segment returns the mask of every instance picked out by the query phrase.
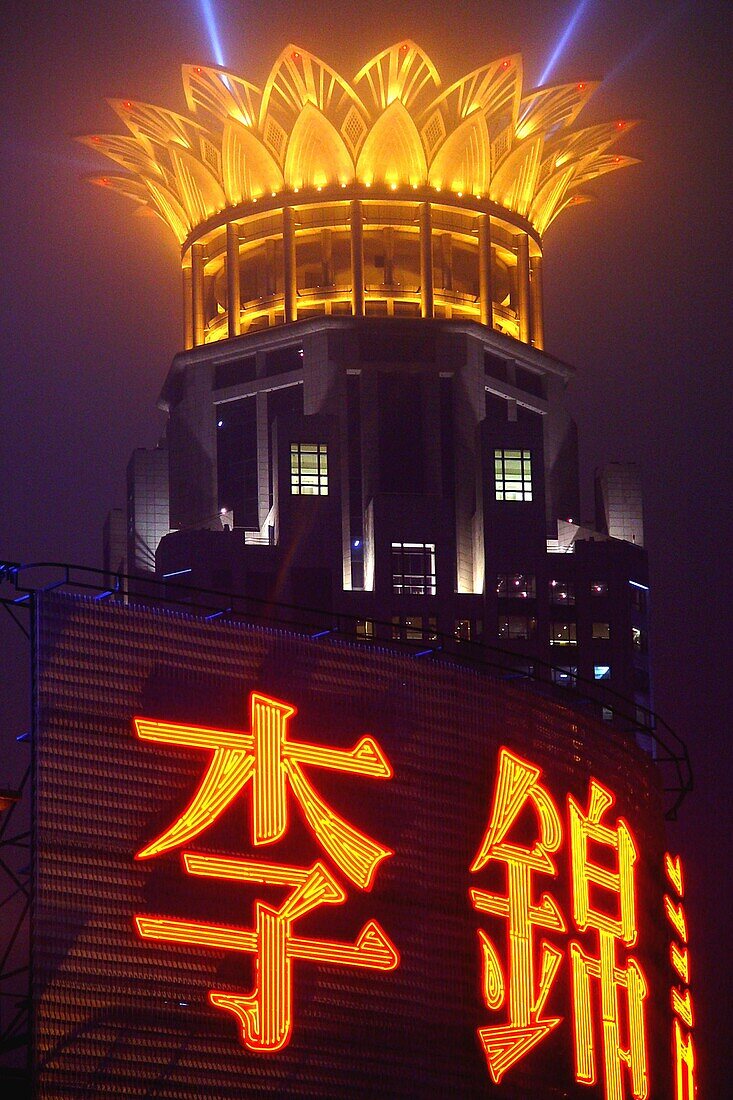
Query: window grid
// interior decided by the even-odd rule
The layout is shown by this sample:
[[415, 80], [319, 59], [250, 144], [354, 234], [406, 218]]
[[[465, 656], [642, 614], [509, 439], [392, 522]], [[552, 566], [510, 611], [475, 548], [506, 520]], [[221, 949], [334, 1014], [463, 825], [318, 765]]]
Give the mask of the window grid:
[[435, 555], [435, 544], [419, 543], [392, 543], [392, 559], [393, 593], [398, 594], [421, 595], [436, 595]]
[[536, 594], [535, 575], [519, 574], [497, 574], [497, 583], [496, 587], [497, 595], [501, 598], [523, 599], [534, 598]]
[[550, 628], [550, 645], [556, 645], [561, 646], [577, 644], [576, 624], [567, 622], [552, 622]]
[[437, 641], [437, 619], [432, 616], [425, 617], [417, 615], [403, 617], [393, 616], [391, 620], [392, 630], [392, 638], [396, 640], [409, 641]]
[[568, 687], [577, 687], [577, 682], [578, 670], [577, 666], [556, 666], [551, 669], [552, 678], [552, 682], [559, 686]]
[[575, 585], [573, 581], [553, 579], [549, 583], [549, 598], [551, 604], [564, 605], [574, 605], [576, 601], [575, 598]]
[[328, 495], [328, 470], [327, 443], [291, 443], [291, 494], [296, 495]]
[[507, 640], [528, 639], [534, 637], [536, 630], [536, 618], [532, 616], [508, 615], [500, 615], [498, 619], [498, 638]]
[[529, 450], [499, 449], [494, 450], [495, 468], [495, 495], [497, 501], [518, 501], [531, 502], [533, 498], [532, 493], [531, 454]]

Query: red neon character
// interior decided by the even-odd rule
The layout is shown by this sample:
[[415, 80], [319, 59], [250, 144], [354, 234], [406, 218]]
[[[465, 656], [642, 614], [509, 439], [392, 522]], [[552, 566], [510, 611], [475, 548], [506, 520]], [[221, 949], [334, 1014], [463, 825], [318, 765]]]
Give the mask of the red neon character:
[[296, 937], [293, 933], [294, 921], [324, 904], [342, 904], [346, 898], [345, 892], [320, 861], [308, 869], [183, 852], [184, 867], [190, 875], [292, 887], [279, 909], [257, 900], [255, 907], [255, 928], [247, 929], [159, 917], [135, 916], [135, 922], [140, 938], [238, 951], [256, 955], [254, 990], [249, 996], [211, 990], [208, 998], [212, 1005], [231, 1013], [239, 1020], [242, 1042], [251, 1050], [273, 1052], [280, 1050], [290, 1041], [293, 1023], [292, 967], [296, 959], [381, 970], [393, 970], [399, 963], [398, 953], [378, 922], [368, 921], [353, 944]]
[[678, 900], [676, 904], [668, 894], [664, 896], [665, 911], [669, 922], [682, 943], [673, 940], [670, 945], [670, 958], [673, 968], [683, 984], [683, 988], [673, 987], [671, 991], [671, 1003], [674, 1016], [672, 1041], [675, 1071], [675, 1100], [694, 1100], [696, 1092], [695, 1069], [695, 1054], [691, 1030], [694, 1024], [694, 1016], [691, 992], [689, 988], [690, 972], [687, 923], [682, 900], [684, 896], [684, 885], [681, 858], [665, 853], [665, 871], [668, 880]]
[[295, 707], [252, 691], [250, 695], [251, 731], [247, 732], [214, 729], [135, 718], [133, 723], [139, 739], [185, 747], [212, 750], [210, 765], [190, 803], [168, 829], [137, 853], [136, 859], [146, 859], [185, 844], [207, 829], [251, 781], [252, 787], [252, 836], [255, 846], [273, 843], [286, 833], [288, 821], [288, 786], [299, 803], [313, 833], [343, 873], [362, 889], [370, 889], [379, 862], [394, 853], [351, 826], [320, 798], [303, 771], [304, 765], [377, 778], [392, 778], [392, 768], [375, 740], [365, 735], [351, 750], [335, 749], [289, 740], [288, 722], [297, 712]]
[[[391, 777], [392, 769], [375, 740], [364, 736], [352, 750], [338, 750], [288, 740], [288, 720], [297, 712], [293, 706], [253, 692], [250, 697], [251, 732], [226, 731], [135, 718], [136, 735], [144, 740], [212, 750], [210, 765], [188, 806], [169, 828], [137, 854], [136, 859], [146, 859], [177, 847], [199, 835], [216, 820], [248, 782], [252, 781], [252, 830], [254, 845], [274, 843], [287, 831], [287, 791], [290, 787], [317, 839], [347, 877], [363, 889], [371, 889], [378, 863], [393, 853], [344, 821], [318, 796], [303, 772], [302, 764], [380, 778]], [[238, 951], [255, 955], [254, 991], [246, 996], [212, 989], [209, 1003], [233, 1014], [239, 1022], [243, 1043], [251, 1050], [274, 1052], [288, 1044], [292, 1030], [292, 970], [295, 959], [389, 971], [399, 965], [399, 954], [379, 923], [369, 920], [353, 944], [297, 937], [292, 929], [296, 921], [322, 905], [344, 903], [346, 894], [322, 862], [303, 868], [189, 852], [183, 852], [184, 870], [191, 875], [291, 888], [279, 908], [256, 900], [254, 927], [247, 929], [156, 916], [136, 915], [135, 922], [140, 938]]]
[[[548, 793], [539, 783], [540, 770], [504, 748], [501, 752], [491, 812], [485, 834], [470, 870], [478, 872], [493, 860], [506, 865], [506, 895], [497, 895], [472, 887], [470, 894], [474, 908], [501, 918], [507, 922], [508, 959], [505, 976], [494, 942], [480, 929], [479, 936], [482, 952], [483, 996], [487, 1008], [497, 1011], [505, 1004], [508, 983], [508, 1024], [479, 1028], [478, 1033], [493, 1081], [498, 1084], [506, 1072], [559, 1024], [562, 1018], [542, 1014], [564, 952], [542, 939], [539, 950], [539, 981], [535, 961], [534, 927], [565, 933], [566, 924], [555, 901], [545, 892], [537, 903], [532, 900], [532, 878], [533, 874], [556, 875], [555, 863], [551, 857], [562, 844], [562, 826], [556, 806]], [[527, 803], [532, 806], [538, 826], [538, 838], [532, 847], [520, 846], [508, 839], [512, 827]]]
[[[632, 948], [637, 938], [634, 866], [639, 856], [627, 822], [620, 818], [614, 828], [601, 824], [602, 817], [615, 801], [613, 794], [595, 780], [591, 780], [587, 814], [572, 798], [568, 797], [572, 858], [573, 906], [575, 924], [581, 933], [591, 929], [597, 932], [598, 957], [588, 957], [579, 943], [570, 943], [572, 969], [575, 1036], [576, 1080], [590, 1085], [596, 1082], [597, 1045], [593, 1020], [591, 978], [599, 982], [601, 1015], [600, 1042], [604, 1067], [605, 1100], [624, 1100], [623, 1062], [630, 1069], [632, 1096], [641, 1100], [649, 1095], [645, 1031], [644, 1002], [648, 992], [646, 980], [636, 959], [629, 957], [624, 967], [617, 962], [617, 942]], [[629, 1045], [626, 1049], [621, 1046], [619, 1018], [619, 990], [624, 992], [627, 1006]], [[595, 863], [590, 854], [605, 848], [610, 854], [608, 862]], [[606, 908], [595, 908], [601, 899], [606, 900]]]

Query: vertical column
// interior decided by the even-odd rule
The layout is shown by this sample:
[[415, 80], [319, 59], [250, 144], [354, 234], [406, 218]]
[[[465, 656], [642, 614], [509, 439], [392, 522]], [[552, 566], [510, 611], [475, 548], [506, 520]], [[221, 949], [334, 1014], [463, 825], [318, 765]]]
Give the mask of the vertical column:
[[321, 230], [321, 250], [322, 272], [322, 284], [325, 288], [334, 285], [332, 254], [332, 231], [328, 227]]
[[394, 228], [391, 226], [386, 226], [383, 230], [384, 258], [384, 284], [390, 287], [394, 285]]
[[364, 265], [363, 242], [363, 224], [362, 205], [360, 200], [352, 200], [350, 206], [352, 289], [352, 311], [354, 316], [364, 316]]
[[286, 206], [283, 210], [283, 270], [285, 323], [297, 320], [297, 301], [295, 227], [294, 209]]
[[240, 325], [241, 301], [240, 284], [239, 249], [239, 229], [235, 223], [228, 223], [226, 229], [227, 267], [227, 300], [228, 322], [228, 337], [239, 336], [241, 330]]
[[529, 240], [526, 233], [520, 233], [518, 240], [517, 257], [517, 302], [519, 318], [519, 339], [525, 343], [530, 343], [530, 293], [529, 280], [530, 276], [529, 265]]
[[271, 297], [277, 293], [276, 251], [276, 242], [274, 238], [268, 238], [265, 243], [265, 248], [266, 260], [264, 277], [265, 285], [265, 293], [267, 297]]
[[420, 259], [421, 303], [421, 314], [423, 318], [432, 318], [434, 313], [433, 267], [432, 252], [432, 223], [431, 204], [427, 202], [422, 202], [419, 207]]
[[193, 315], [192, 292], [192, 270], [190, 266], [182, 268], [183, 306], [183, 325], [184, 347], [186, 351], [193, 347]]
[[532, 343], [539, 350], [544, 350], [544, 316], [542, 271], [543, 257], [539, 255], [533, 258], [531, 266], [531, 301], [532, 323]]
[[489, 215], [483, 213], [479, 218], [479, 285], [480, 319], [481, 324], [493, 329], [493, 297], [492, 274], [491, 227], [491, 219]]
[[453, 291], [452, 239], [452, 234], [447, 232], [440, 235], [440, 241], [443, 288], [447, 291]]
[[197, 347], [204, 343], [205, 322], [204, 315], [204, 244], [197, 243], [192, 245], [191, 252], [192, 304], [192, 330], [193, 346]]

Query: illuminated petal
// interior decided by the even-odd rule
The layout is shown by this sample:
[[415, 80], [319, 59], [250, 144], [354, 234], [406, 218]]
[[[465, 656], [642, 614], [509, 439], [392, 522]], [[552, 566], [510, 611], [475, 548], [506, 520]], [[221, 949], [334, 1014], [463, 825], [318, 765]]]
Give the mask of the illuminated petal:
[[638, 124], [637, 120], [617, 120], [604, 123], [563, 135], [547, 145], [548, 155], [554, 162], [554, 166], [559, 167], [582, 160], [590, 154], [603, 152], [623, 135]]
[[276, 161], [256, 136], [248, 128], [231, 118], [224, 128], [222, 139], [222, 176], [227, 203], [236, 204], [282, 189], [283, 175]]
[[184, 89], [189, 108], [193, 113], [200, 107], [212, 114], [218, 120], [224, 123], [231, 118], [250, 128], [257, 122], [261, 99], [261, 92], [256, 86], [241, 78], [213, 67], [183, 65], [182, 70]]
[[516, 132], [517, 139], [522, 140], [539, 131], [546, 133], [560, 127], [566, 127], [573, 122], [598, 86], [599, 82], [580, 82], [549, 87], [536, 90], [526, 97], [521, 102]]
[[307, 104], [300, 113], [292, 130], [287, 148], [284, 173], [286, 184], [291, 187], [324, 186], [328, 184], [350, 182], [354, 173], [353, 163], [343, 139], [330, 121], [313, 104]]
[[395, 99], [378, 119], [367, 136], [358, 159], [356, 173], [358, 179], [368, 185], [374, 182], [393, 184], [408, 183], [418, 185], [424, 183], [427, 175], [427, 165], [420, 137], [414, 122], [404, 105]]
[[522, 143], [504, 159], [493, 177], [490, 190], [492, 200], [526, 217], [533, 199], [539, 174], [544, 138], [540, 135]]
[[142, 143], [135, 138], [125, 135], [79, 135], [75, 140], [95, 151], [100, 153], [129, 171], [140, 176], [147, 175], [163, 180], [163, 173], [160, 166], [152, 155], [148, 151], [147, 143]]
[[397, 100], [414, 113], [420, 110], [420, 102], [435, 88], [441, 86], [437, 69], [426, 53], [412, 40], [404, 40], [391, 46], [374, 57], [359, 71], [354, 79], [355, 86], [362, 83], [369, 92], [375, 112], [383, 111]]
[[203, 221], [226, 206], [225, 194], [221, 184], [208, 167], [186, 150], [171, 146], [169, 150], [174, 173], [183, 205], [194, 225]]
[[194, 148], [193, 133], [204, 129], [200, 124], [189, 118], [156, 106], [129, 100], [109, 99], [109, 103], [133, 135], [143, 142], [166, 146], [172, 142], [185, 148]]
[[488, 192], [491, 178], [491, 149], [487, 125], [483, 113], [477, 113], [470, 116], [449, 135], [439, 150], [430, 168], [429, 181], [431, 185], [456, 191], [484, 194]]
[[466, 117], [480, 110], [489, 121], [490, 130], [497, 129], [496, 121], [504, 118], [498, 129], [508, 124], [514, 124], [518, 116], [522, 83], [522, 55], [514, 54], [494, 61], [473, 71], [452, 85], [437, 97], [420, 120], [421, 127], [437, 108], [443, 113], [448, 131], [454, 130]]
[[260, 113], [260, 129], [263, 139], [282, 165], [286, 143], [279, 138], [280, 130], [286, 136], [292, 132], [303, 109], [309, 106], [315, 107], [339, 130], [345, 134], [350, 116], [356, 115], [361, 127], [366, 130], [367, 111], [356, 92], [336, 71], [314, 55], [300, 47], [290, 44], [282, 52], [272, 68], [264, 89]]

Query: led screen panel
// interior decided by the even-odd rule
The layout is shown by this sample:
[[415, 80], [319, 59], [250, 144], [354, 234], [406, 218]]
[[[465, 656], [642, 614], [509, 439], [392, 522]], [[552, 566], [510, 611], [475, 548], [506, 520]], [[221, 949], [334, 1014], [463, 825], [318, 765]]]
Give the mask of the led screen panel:
[[[680, 924], [673, 863], [665, 870], [662, 817], [653, 766], [633, 744], [519, 682], [506, 683], [452, 663], [349, 642], [56, 593], [38, 595], [35, 644], [33, 997], [37, 1086], [40, 1097], [305, 1097], [548, 1096], [671, 1095], [674, 1024], [670, 1011], [672, 916], [665, 909], [665, 893]], [[616, 1002], [616, 1034], [602, 1027], [603, 996]]]

